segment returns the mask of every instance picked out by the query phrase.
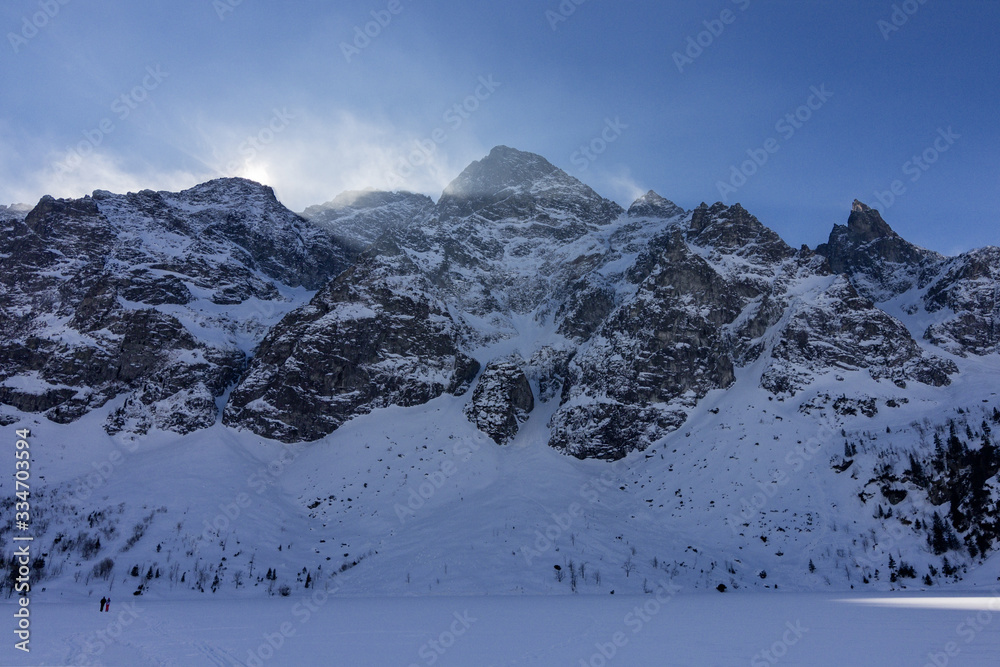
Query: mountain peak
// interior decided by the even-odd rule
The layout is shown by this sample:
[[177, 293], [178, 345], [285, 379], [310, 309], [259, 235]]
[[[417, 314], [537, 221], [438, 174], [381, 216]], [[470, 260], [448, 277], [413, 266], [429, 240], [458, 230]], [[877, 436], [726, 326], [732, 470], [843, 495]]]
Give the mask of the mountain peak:
[[158, 200], [164, 197], [176, 198], [200, 205], [215, 206], [235, 206], [246, 200], [257, 200], [280, 206], [274, 191], [270, 186], [243, 177], [221, 177], [200, 183], [180, 192], [156, 191], [149, 189], [121, 194], [102, 189], [94, 190], [89, 199], [101, 201], [119, 198], [132, 199], [136, 198]]
[[671, 218], [684, 213], [684, 210], [673, 202], [661, 196], [651, 189], [647, 193], [640, 197], [632, 204], [628, 210], [628, 216], [633, 217]]
[[588, 186], [539, 155], [518, 150], [505, 146], [496, 146], [486, 157], [472, 163], [453, 181], [446, 187], [437, 205], [441, 217], [465, 217], [477, 213], [491, 219], [497, 219], [518, 215], [527, 215], [534, 211], [551, 207], [563, 210], [595, 224], [605, 224], [622, 213], [621, 207], [603, 198]]
[[199, 200], [214, 200], [218, 198], [243, 197], [258, 197], [262, 196], [267, 200], [277, 203], [277, 198], [272, 188], [250, 179], [239, 177], [223, 177], [204, 182], [186, 190], [180, 192], [179, 195], [186, 196]]
[[540, 181], [556, 174], [565, 174], [541, 156], [500, 145], [494, 148], [486, 157], [472, 163], [454, 180], [444, 190], [443, 197], [464, 197], [468, 198], [489, 197], [506, 190], [529, 189]]
[[832, 271], [838, 274], [848, 274], [854, 286], [864, 296], [878, 303], [889, 299], [910, 289], [920, 281], [920, 274], [927, 266], [941, 260], [941, 255], [918, 247], [906, 241], [885, 222], [878, 211], [855, 199], [847, 225], [834, 225], [827, 243], [818, 246], [815, 251], [826, 258]]
[[852, 207], [852, 211], [848, 221], [847, 230], [849, 235], [862, 242], [868, 242], [878, 239], [899, 237], [882, 218], [878, 210], [873, 209], [855, 198]]
[[687, 236], [688, 240], [700, 246], [747, 256], [756, 255], [771, 262], [780, 261], [792, 257], [796, 252], [783, 241], [779, 235], [761, 222], [738, 203], [728, 206], [721, 202], [717, 202], [710, 207], [703, 203], [693, 211]]

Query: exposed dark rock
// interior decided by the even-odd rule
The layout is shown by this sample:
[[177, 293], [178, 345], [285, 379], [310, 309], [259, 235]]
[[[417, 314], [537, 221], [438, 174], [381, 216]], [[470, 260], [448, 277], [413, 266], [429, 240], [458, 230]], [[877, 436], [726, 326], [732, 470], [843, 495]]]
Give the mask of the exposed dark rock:
[[858, 291], [864, 296], [876, 302], [886, 301], [915, 287], [924, 287], [934, 274], [943, 257], [937, 253], [917, 247], [900, 237], [882, 218], [879, 212], [855, 199], [847, 226], [835, 225], [827, 243], [817, 247], [816, 252], [827, 258], [832, 271], [837, 274], [847, 274]]
[[527, 420], [529, 414], [534, 408], [534, 399], [530, 385], [522, 367], [521, 360], [516, 358], [491, 361], [486, 367], [480, 377], [466, 411], [468, 417], [479, 429], [488, 435], [498, 444], [505, 445], [516, 435], [520, 424]]
[[575, 340], [582, 341], [588, 340], [607, 318], [615, 306], [615, 293], [610, 287], [598, 286], [590, 287], [583, 281], [580, 289], [573, 292], [557, 314], [562, 320], [559, 329], [559, 333]]
[[315, 440], [329, 434], [353, 416], [391, 405], [409, 406], [424, 403], [447, 392], [463, 394], [480, 368], [476, 362], [461, 351], [459, 331], [444, 304], [430, 296], [431, 287], [400, 248], [386, 239], [363, 255], [355, 265], [318, 293], [308, 305], [291, 313], [276, 326], [262, 342], [248, 370], [232, 394], [224, 415], [225, 424], [251, 429], [258, 434], [288, 442]]
[[[240, 375], [248, 349], [287, 306], [278, 286], [315, 288], [348, 265], [352, 255], [323, 232], [279, 205], [270, 189], [242, 179], [221, 179], [179, 193], [145, 192], [116, 195], [101, 191], [82, 199], [64, 201], [45, 196], [25, 217], [5, 220], [5, 251], [0, 257], [0, 306], [6, 315], [0, 325], [4, 355], [0, 365], [0, 402], [62, 422], [70, 422], [124, 392], [129, 394], [123, 407], [110, 416], [107, 428], [111, 432], [127, 429], [143, 432], [153, 427], [185, 432], [215, 423], [218, 411], [216, 401]], [[229, 313], [211, 304], [236, 308]]]
[[859, 295], [847, 281], [838, 278], [825, 290], [793, 306], [771, 353], [772, 361], [762, 379], [762, 385], [776, 395], [793, 395], [812, 380], [816, 374], [834, 370], [866, 370], [873, 379], [888, 379], [901, 387], [910, 379], [933, 386], [949, 385], [951, 381], [949, 376], [958, 372], [954, 363], [929, 355], [923, 351], [900, 322], [874, 307], [870, 301]]
[[936, 313], [943, 310], [951, 310], [953, 316], [928, 328], [924, 338], [962, 357], [967, 354], [982, 355], [993, 354], [1000, 351], [1000, 248], [989, 247], [968, 252], [947, 262], [940, 276], [928, 290], [924, 299], [925, 308], [929, 312]]
[[570, 364], [571, 379], [565, 407], [560, 409], [552, 419], [551, 445], [579, 457], [618, 458], [634, 449], [642, 449], [684, 421], [685, 411], [711, 389], [728, 387], [734, 380], [734, 364], [722, 327], [732, 322], [741, 311], [740, 297], [705, 260], [691, 252], [679, 231], [665, 233], [652, 244], [650, 265], [635, 295], [612, 312], [584, 350]]
[[[939, 319], [924, 334], [925, 339], [959, 356], [992, 354], [1000, 351], [1000, 309], [996, 286], [1000, 276], [1000, 249], [983, 248], [950, 259], [906, 241], [890, 228], [877, 211], [856, 200], [847, 226], [836, 225], [831, 233], [829, 242], [818, 247], [816, 252], [826, 257], [832, 271], [846, 274], [860, 294], [876, 302], [883, 302], [913, 290], [913, 299], [903, 305], [903, 312], [911, 316], [924, 308], [929, 314], [949, 309], [953, 315]], [[926, 290], [922, 297], [917, 290]]]
[[[998, 350], [996, 248], [948, 259], [905, 242], [870, 208], [856, 201], [846, 226], [838, 226], [817, 253], [794, 249], [739, 205], [703, 204], [689, 213], [650, 190], [625, 211], [539, 156], [501, 146], [463, 171], [434, 203], [424, 195], [370, 191], [346, 193], [306, 212], [315, 224], [286, 210], [266, 187], [241, 179], [219, 179], [180, 193], [142, 191], [121, 196], [101, 191], [80, 200], [43, 199], [26, 215], [0, 210], [5, 247], [0, 257], [0, 353], [0, 402], [66, 422], [127, 393], [108, 419], [108, 431], [192, 430], [216, 423], [219, 399], [232, 387], [223, 422], [288, 442], [316, 440], [353, 417], [384, 406], [408, 406], [468, 390], [480, 370], [475, 355], [523, 354], [488, 364], [469, 400], [469, 418], [498, 442], [509, 443], [537, 399], [561, 403], [551, 419], [551, 445], [574, 456], [613, 459], [644, 449], [678, 427], [707, 392], [731, 387], [740, 369], [762, 361], [761, 386], [779, 397], [792, 396], [828, 373], [863, 373], [876, 380], [946, 386], [958, 367], [921, 349], [905, 326], [871, 301], [913, 293], [902, 313], [939, 313], [925, 338], [957, 354], [986, 354]], [[841, 406], [869, 414], [864, 397], [845, 396]]]

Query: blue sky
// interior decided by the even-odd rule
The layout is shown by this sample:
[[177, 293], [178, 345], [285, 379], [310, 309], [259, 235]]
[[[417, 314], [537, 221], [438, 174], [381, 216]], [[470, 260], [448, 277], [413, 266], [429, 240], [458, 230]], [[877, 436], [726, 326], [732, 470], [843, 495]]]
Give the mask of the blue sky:
[[434, 197], [461, 169], [499, 143], [538, 153], [623, 205], [650, 188], [690, 209], [703, 201], [739, 202], [794, 245], [824, 242], [833, 223], [845, 223], [854, 197], [880, 209], [893, 227], [913, 242], [948, 253], [999, 243], [995, 198], [1000, 189], [998, 109], [1000, 3], [988, 0], [820, 1], [709, 0], [705, 1], [516, 0], [492, 3], [414, 0], [268, 2], [264, 0], [8, 0], [0, 10], [4, 38], [0, 48], [0, 202], [35, 202], [42, 195], [79, 196], [95, 190], [180, 189], [220, 175], [238, 175], [269, 183], [293, 211], [331, 199], [342, 190], [369, 186], [425, 192]]

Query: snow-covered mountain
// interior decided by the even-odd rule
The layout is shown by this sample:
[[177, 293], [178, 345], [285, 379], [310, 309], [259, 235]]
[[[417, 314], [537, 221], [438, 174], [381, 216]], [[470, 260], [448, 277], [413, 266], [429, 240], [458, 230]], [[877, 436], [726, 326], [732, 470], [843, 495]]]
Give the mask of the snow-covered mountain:
[[948, 257], [909, 244], [861, 201], [818, 249], [793, 249], [740, 205], [702, 204], [689, 212], [651, 191], [624, 210], [537, 155], [499, 146], [457, 176], [437, 201], [413, 193], [351, 192], [296, 216], [268, 188], [238, 178], [213, 181], [181, 193], [95, 194], [81, 200], [44, 199], [25, 217], [3, 215], [1, 421], [33, 425], [47, 482], [36, 501], [40, 541], [51, 545], [39, 574], [61, 593], [119, 580], [143, 594], [337, 586], [357, 593], [638, 591], [661, 575], [693, 587], [847, 588], [989, 581], [1000, 531], [1000, 460], [993, 431], [1000, 423], [1000, 400], [992, 390], [999, 365], [997, 248]]
[[3, 288], [2, 350], [0, 402], [24, 411], [42, 413], [56, 422], [69, 422], [125, 393], [127, 402], [108, 417], [107, 430], [143, 433], [154, 427], [184, 433], [216, 423], [218, 401], [238, 377], [247, 358], [271, 325], [353, 261], [352, 252], [280, 205], [270, 189], [242, 179], [216, 180], [177, 194], [147, 191], [120, 195], [99, 191], [81, 200], [44, 199], [25, 217], [4, 220]]

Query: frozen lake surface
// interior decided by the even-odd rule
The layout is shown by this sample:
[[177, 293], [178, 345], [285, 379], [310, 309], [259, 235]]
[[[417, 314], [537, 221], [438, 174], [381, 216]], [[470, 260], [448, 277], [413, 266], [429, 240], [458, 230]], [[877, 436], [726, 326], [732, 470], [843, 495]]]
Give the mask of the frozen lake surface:
[[[99, 602], [57, 604], [32, 601], [30, 655], [14, 649], [11, 630], [0, 650], [0, 665], [249, 665], [439, 666], [718, 665], [935, 665], [991, 665], [1000, 657], [1000, 597], [957, 597], [902, 595], [882, 598], [823, 594], [674, 594], [665, 586], [649, 596], [452, 597], [362, 599], [324, 596], [254, 600], [160, 601], [138, 598], [114, 600], [111, 613], [98, 613]], [[12, 627], [12, 599], [4, 602], [7, 628]]]

